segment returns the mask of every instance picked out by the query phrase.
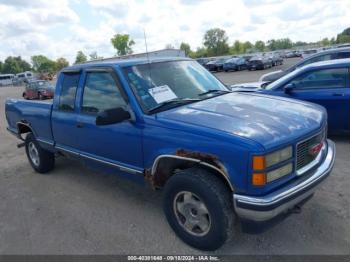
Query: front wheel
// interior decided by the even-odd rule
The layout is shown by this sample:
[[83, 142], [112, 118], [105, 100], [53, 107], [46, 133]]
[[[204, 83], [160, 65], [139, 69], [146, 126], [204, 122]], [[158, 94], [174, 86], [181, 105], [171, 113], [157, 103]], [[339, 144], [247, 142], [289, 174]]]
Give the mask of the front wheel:
[[26, 138], [25, 143], [25, 147], [27, 156], [30, 163], [34, 170], [40, 173], [46, 173], [50, 171], [54, 168], [55, 163], [55, 159], [54, 154], [40, 147], [39, 143], [36, 140], [33, 134], [29, 133]]
[[215, 250], [222, 246], [232, 232], [233, 219], [234, 219], [231, 197], [231, 193], [227, 186], [218, 178], [213, 174], [205, 170], [193, 168], [182, 171], [172, 176], [167, 183], [164, 190], [164, 195], [163, 208], [168, 222], [179, 238], [189, 245], [202, 250]]

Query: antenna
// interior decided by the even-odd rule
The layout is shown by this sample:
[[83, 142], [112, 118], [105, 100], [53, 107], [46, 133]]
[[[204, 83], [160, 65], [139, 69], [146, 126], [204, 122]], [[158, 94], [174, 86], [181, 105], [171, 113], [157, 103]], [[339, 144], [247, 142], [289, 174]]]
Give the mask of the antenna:
[[148, 63], [150, 63], [149, 58], [148, 50], [147, 41], [145, 29], [144, 30], [144, 36], [145, 44], [146, 52]]

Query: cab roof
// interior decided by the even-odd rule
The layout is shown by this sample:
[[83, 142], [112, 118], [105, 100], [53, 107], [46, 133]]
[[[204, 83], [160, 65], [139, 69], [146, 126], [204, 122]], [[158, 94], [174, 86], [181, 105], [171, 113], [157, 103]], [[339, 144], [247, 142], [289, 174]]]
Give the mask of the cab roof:
[[181, 61], [193, 61], [195, 60], [189, 58], [183, 57], [171, 57], [151, 58], [147, 59], [147, 57], [144, 58], [124, 59], [113, 58], [104, 60], [94, 61], [90, 61], [85, 63], [79, 64], [64, 68], [62, 71], [80, 70], [86, 68], [94, 67], [113, 66], [119, 66], [124, 67], [151, 63], [149, 64], [162, 62]]
[[299, 68], [301, 69], [320, 68], [326, 67], [329, 68], [346, 67], [350, 67], [350, 58], [345, 58], [343, 59], [337, 59], [322, 61], [308, 64], [302, 67]]

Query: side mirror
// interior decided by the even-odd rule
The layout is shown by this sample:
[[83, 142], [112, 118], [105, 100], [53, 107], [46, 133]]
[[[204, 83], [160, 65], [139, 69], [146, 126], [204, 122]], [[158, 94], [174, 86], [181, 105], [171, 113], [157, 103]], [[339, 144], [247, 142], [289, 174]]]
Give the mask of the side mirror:
[[283, 89], [284, 89], [284, 92], [288, 94], [292, 92], [292, 91], [295, 87], [295, 84], [293, 83], [287, 83], [289, 84], [285, 85]]
[[109, 109], [104, 111], [98, 114], [96, 118], [96, 125], [107, 125], [114, 124], [122, 122], [131, 118], [131, 116], [129, 112], [124, 109], [120, 107], [121, 108]]

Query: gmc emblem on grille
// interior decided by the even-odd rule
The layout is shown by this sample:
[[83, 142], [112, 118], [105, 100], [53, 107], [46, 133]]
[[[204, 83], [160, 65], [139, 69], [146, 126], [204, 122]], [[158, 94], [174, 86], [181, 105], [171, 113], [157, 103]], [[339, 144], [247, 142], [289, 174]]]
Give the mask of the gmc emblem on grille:
[[314, 156], [318, 154], [321, 150], [323, 146], [323, 142], [322, 142], [318, 144], [316, 144], [310, 147], [309, 152], [308, 150], [309, 155]]

